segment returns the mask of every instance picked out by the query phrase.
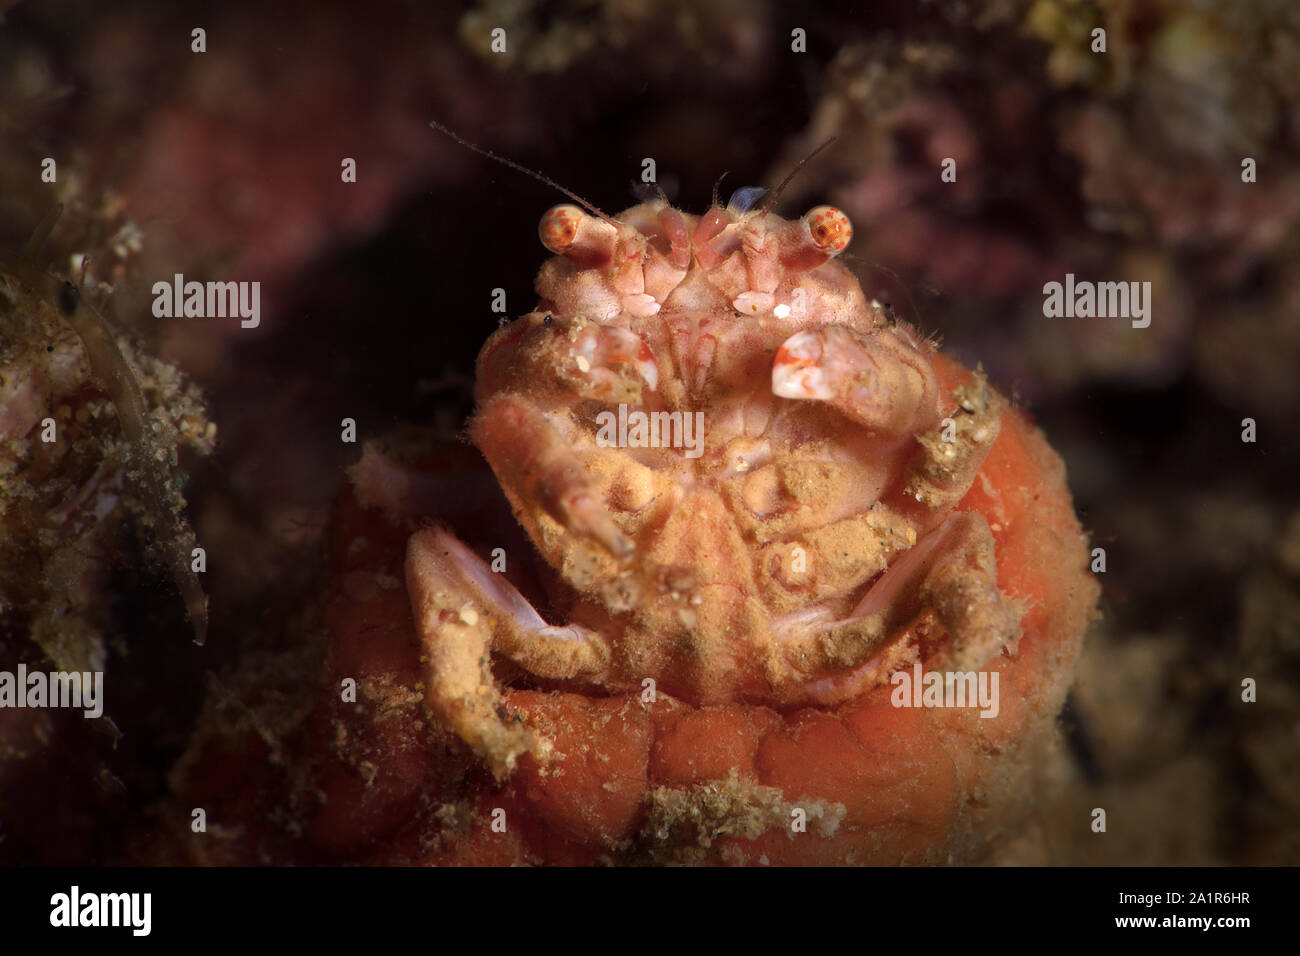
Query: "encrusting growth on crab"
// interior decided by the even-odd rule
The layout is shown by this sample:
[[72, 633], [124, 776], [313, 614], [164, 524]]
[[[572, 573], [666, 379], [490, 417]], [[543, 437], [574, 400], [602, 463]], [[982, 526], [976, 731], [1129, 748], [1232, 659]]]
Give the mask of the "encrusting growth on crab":
[[925, 453], [917, 457], [909, 474], [905, 492], [929, 509], [935, 510], [955, 504], [968, 491], [977, 470], [1000, 433], [1004, 402], [988, 385], [982, 372], [977, 372], [973, 382], [954, 391], [956, 406], [950, 419], [952, 431], [945, 436], [945, 427], [937, 426], [917, 437]]
[[[491, 670], [494, 653], [548, 684], [628, 693], [652, 678], [661, 692], [694, 705], [836, 703], [885, 681], [925, 635], [955, 667], [983, 667], [1019, 636], [1023, 606], [999, 588], [993, 535], [983, 514], [955, 511], [998, 435], [1004, 405], [982, 378], [945, 393], [927, 340], [865, 299], [854, 276], [834, 259], [853, 235], [847, 216], [827, 206], [790, 221], [736, 199], [697, 218], [656, 200], [609, 219], [565, 204], [543, 216], [539, 234], [555, 256], [540, 270], [538, 308], [493, 334], [480, 354], [473, 435], [551, 574], [545, 620], [510, 582], [440, 528], [417, 533], [408, 546], [407, 582], [425, 654], [427, 707], [501, 777], [526, 753], [545, 756], [547, 739], [508, 715]], [[597, 427], [599, 414], [633, 406], [651, 440], [610, 444]], [[682, 446], [683, 421], [702, 412], [702, 448], [690, 456]]]

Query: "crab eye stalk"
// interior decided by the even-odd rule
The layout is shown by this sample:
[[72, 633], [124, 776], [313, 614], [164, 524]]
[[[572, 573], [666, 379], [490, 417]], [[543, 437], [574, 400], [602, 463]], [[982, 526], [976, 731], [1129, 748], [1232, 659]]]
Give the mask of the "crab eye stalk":
[[589, 214], [574, 204], [563, 204], [552, 207], [539, 222], [539, 236], [546, 249], [569, 260], [582, 268], [603, 268], [609, 265], [614, 252], [618, 230], [612, 221]]
[[539, 236], [542, 243], [547, 250], [555, 254], [562, 254], [572, 246], [577, 236], [579, 228], [586, 215], [578, 206], [571, 204], [561, 204], [555, 206], [544, 214], [539, 224]]
[[828, 256], [837, 255], [845, 249], [851, 241], [853, 233], [852, 226], [847, 216], [840, 210], [832, 206], [823, 205], [812, 208], [803, 218], [814, 245]]

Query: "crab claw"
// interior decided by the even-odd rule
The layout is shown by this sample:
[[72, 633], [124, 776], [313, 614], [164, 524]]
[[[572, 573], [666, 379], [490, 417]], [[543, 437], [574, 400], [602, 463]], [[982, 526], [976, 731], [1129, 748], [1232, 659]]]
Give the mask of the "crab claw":
[[611, 326], [590, 325], [586, 327], [575, 337], [570, 351], [579, 370], [591, 380], [592, 388], [584, 391], [588, 394], [599, 395], [612, 391], [619, 377], [610, 367], [619, 364], [629, 364], [636, 370], [651, 391], [658, 389], [658, 369], [651, 351], [641, 338], [629, 330]]
[[928, 358], [889, 329], [866, 336], [845, 326], [832, 325], [791, 335], [778, 350], [773, 366], [772, 393], [785, 398], [824, 401], [873, 431], [889, 434], [905, 434], [938, 421], [938, 382]]
[[772, 392], [780, 397], [829, 401], [835, 394], [830, 384], [831, 370], [822, 364], [825, 340], [823, 335], [813, 332], [805, 332], [791, 336], [779, 349], [773, 365]]

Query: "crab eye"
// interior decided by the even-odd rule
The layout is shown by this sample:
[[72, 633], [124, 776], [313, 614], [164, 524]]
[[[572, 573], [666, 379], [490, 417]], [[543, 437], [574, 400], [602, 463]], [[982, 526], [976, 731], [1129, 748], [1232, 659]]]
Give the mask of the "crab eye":
[[840, 210], [831, 206], [824, 205], [815, 207], [803, 217], [815, 246], [830, 256], [836, 255], [847, 247], [852, 238], [852, 226], [847, 216]]
[[539, 225], [539, 236], [542, 243], [551, 253], [562, 254], [574, 243], [580, 225], [586, 214], [577, 206], [570, 204], [562, 204], [554, 207], [544, 214]]

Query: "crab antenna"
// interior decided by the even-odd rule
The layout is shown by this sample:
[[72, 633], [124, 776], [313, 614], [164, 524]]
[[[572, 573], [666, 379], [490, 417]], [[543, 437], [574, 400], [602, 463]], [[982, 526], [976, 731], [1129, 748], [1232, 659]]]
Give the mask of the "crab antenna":
[[772, 208], [784, 190], [803, 166], [834, 142], [838, 137], [832, 136], [819, 145], [806, 156], [798, 162], [776, 189], [772, 191], [759, 212], [759, 216], [765, 216]]
[[557, 190], [584, 207], [602, 220], [617, 225], [619, 221], [608, 215], [575, 193], [541, 173], [497, 154], [487, 149], [471, 143], [452, 130], [432, 119], [429, 123], [430, 127], [442, 133], [466, 148], [483, 156], [533, 178]]
[[719, 190], [722, 182], [729, 173], [729, 171], [724, 171], [718, 178], [713, 187], [711, 206], [715, 207], [719, 205]]

